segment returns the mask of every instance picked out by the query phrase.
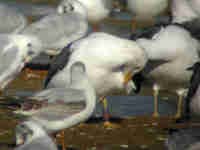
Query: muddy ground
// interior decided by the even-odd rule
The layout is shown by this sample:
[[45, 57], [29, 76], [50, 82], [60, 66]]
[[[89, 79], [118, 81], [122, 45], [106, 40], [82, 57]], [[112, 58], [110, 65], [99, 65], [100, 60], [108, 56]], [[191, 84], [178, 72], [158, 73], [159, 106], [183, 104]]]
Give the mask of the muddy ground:
[[[65, 130], [65, 140], [67, 149], [90, 150], [120, 150], [124, 149], [137, 150], [164, 150], [164, 142], [167, 137], [168, 132], [167, 128], [176, 127], [184, 127], [186, 126], [181, 124], [177, 125], [174, 120], [167, 117], [162, 117], [158, 119], [155, 119], [150, 116], [144, 116], [142, 117], [134, 117], [123, 119], [117, 118], [113, 118], [111, 121], [115, 124], [115, 128], [108, 128], [104, 127], [102, 118], [95, 119], [91, 119], [87, 122]], [[0, 150], [7, 150], [13, 147], [15, 142], [15, 134], [14, 130], [16, 125], [19, 121], [23, 120], [23, 117], [16, 116], [11, 114], [12, 109], [5, 107], [0, 107]], [[43, 73], [44, 77], [39, 77], [39, 72], [35, 72], [34, 75], [28, 75], [23, 72], [16, 80], [12, 82], [8, 89], [21, 89], [30, 91], [38, 90], [41, 86], [46, 73]], [[1, 98], [0, 101], [4, 101], [6, 99]], [[58, 144], [60, 143], [58, 139]]]

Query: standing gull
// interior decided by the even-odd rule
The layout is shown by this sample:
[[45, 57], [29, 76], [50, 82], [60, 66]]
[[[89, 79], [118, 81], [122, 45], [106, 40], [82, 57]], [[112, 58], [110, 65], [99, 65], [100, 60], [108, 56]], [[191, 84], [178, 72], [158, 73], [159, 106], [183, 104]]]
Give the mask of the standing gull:
[[192, 29], [186, 26], [178, 24], [171, 24], [173, 25], [160, 26], [156, 26], [152, 27], [149, 33], [148, 32], [143, 35], [136, 37], [132, 37], [139, 45], [145, 49], [149, 59], [149, 61], [142, 72], [142, 75], [149, 81], [151, 81], [151, 85], [153, 89], [154, 97], [154, 112], [153, 117], [159, 117], [158, 110], [158, 95], [160, 90], [166, 90], [171, 92], [175, 92], [179, 97], [178, 106], [176, 117], [179, 118], [181, 115], [181, 109], [182, 101], [184, 94], [189, 86], [189, 83], [192, 72], [185, 69], [196, 63], [199, 59], [199, 43], [197, 39], [195, 34], [193, 34], [193, 30], [189, 30]]
[[29, 36], [13, 34], [0, 34], [0, 63], [0, 88], [3, 89], [13, 80], [14, 80], [21, 71], [26, 63], [33, 59], [35, 56], [39, 55], [42, 50], [42, 45], [40, 41], [35, 37], [33, 36]]
[[44, 17], [38, 21], [28, 26], [22, 33], [26, 35], [33, 35], [39, 38], [42, 42], [44, 46], [45, 51], [49, 54], [56, 54], [60, 52], [62, 48], [63, 48], [70, 43], [83, 37], [87, 35], [88, 29], [88, 24], [86, 19], [87, 15], [86, 11], [80, 2], [79, 2], [75, 0], [71, 1], [67, 1], [64, 5], [58, 7], [58, 13], [54, 14], [48, 14], [50, 15]]
[[[94, 24], [94, 31], [98, 31], [98, 27], [97, 24], [102, 21], [106, 18], [108, 17], [112, 10], [113, 6], [113, 0], [77, 0], [86, 8], [87, 12], [87, 21], [88, 19], [89, 23]], [[63, 0], [60, 5], [65, 5], [65, 3], [67, 3], [71, 1], [74, 1], [72, 0]]]
[[[63, 50], [61, 54], [56, 57], [54, 62], [51, 66], [45, 81], [44, 86], [46, 88], [64, 88], [68, 85], [69, 81], [69, 69], [72, 64], [77, 61], [83, 61], [87, 68], [87, 74], [89, 78], [97, 93], [98, 99], [98, 103], [102, 98], [105, 103], [105, 96], [117, 93], [124, 90], [129, 90], [133, 88], [133, 84], [130, 80], [132, 75], [140, 71], [145, 65], [147, 61], [147, 56], [143, 49], [138, 46], [135, 42], [125, 39], [120, 38], [106, 33], [97, 33], [92, 33], [87, 37], [78, 41], [67, 47]], [[107, 113], [105, 113], [105, 126], [109, 125]], [[106, 103], [104, 106], [106, 107]], [[106, 111], [106, 109], [103, 110]]]
[[0, 3], [0, 21], [1, 19], [0, 28], [0, 33], [19, 33], [21, 31], [27, 26], [28, 22], [26, 17], [21, 13], [15, 9], [8, 6], [6, 4]]
[[[27, 111], [27, 106], [28, 100], [24, 105], [25, 110], [20, 110], [15, 112], [29, 116], [29, 119], [36, 121], [40, 124], [46, 129], [48, 133], [54, 133], [60, 130], [71, 127], [79, 123], [87, 120], [92, 114], [95, 108], [96, 104], [96, 94], [95, 90], [91, 84], [86, 74], [86, 69], [84, 64], [80, 62], [76, 62], [71, 65], [70, 70], [70, 82], [67, 87], [61, 88], [51, 88], [45, 89], [33, 95], [32, 97], [37, 99], [41, 103], [37, 108], [28, 106], [29, 109]], [[65, 145], [63, 136], [62, 143], [64, 150]]]

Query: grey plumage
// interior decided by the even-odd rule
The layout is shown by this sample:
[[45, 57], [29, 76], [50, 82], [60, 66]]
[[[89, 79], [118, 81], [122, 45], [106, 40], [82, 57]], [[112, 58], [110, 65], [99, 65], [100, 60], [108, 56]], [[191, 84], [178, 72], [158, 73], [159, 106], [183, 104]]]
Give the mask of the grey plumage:
[[27, 18], [21, 13], [15, 9], [11, 8], [5, 4], [1, 3], [0, 4], [0, 19], [2, 22], [0, 25], [0, 33], [17, 33], [23, 30], [28, 24]]
[[200, 134], [199, 136], [200, 130], [200, 128], [190, 128], [186, 129], [170, 129], [167, 141], [165, 143], [167, 150], [199, 150], [200, 148], [200, 144], [199, 139], [200, 141]]

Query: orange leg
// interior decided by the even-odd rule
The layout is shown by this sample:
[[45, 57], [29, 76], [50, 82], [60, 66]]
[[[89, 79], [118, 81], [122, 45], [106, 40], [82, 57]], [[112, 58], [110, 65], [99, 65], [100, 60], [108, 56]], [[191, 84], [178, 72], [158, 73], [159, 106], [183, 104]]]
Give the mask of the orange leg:
[[65, 138], [64, 134], [65, 136], [64, 130], [62, 131], [56, 135], [56, 139], [58, 137], [61, 141], [62, 150], [65, 150], [66, 145], [65, 147], [65, 141], [64, 136]]
[[25, 72], [28, 78], [32, 78], [45, 77], [47, 76], [48, 72], [47, 70], [32, 70], [28, 68], [25, 68]]
[[107, 100], [105, 97], [102, 97], [102, 101], [104, 106], [104, 127], [113, 128], [119, 128], [119, 126], [110, 122], [109, 119], [108, 107]]
[[93, 30], [94, 32], [98, 32], [99, 30], [99, 25], [95, 24], [93, 26]]

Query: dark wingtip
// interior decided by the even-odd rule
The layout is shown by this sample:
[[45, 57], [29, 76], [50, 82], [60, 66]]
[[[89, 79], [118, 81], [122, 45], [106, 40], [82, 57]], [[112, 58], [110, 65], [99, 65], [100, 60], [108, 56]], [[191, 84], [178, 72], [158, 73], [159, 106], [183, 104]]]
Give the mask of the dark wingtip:
[[170, 135], [175, 134], [173, 133], [180, 131], [178, 129], [174, 128], [169, 128], [168, 131], [169, 136]]

